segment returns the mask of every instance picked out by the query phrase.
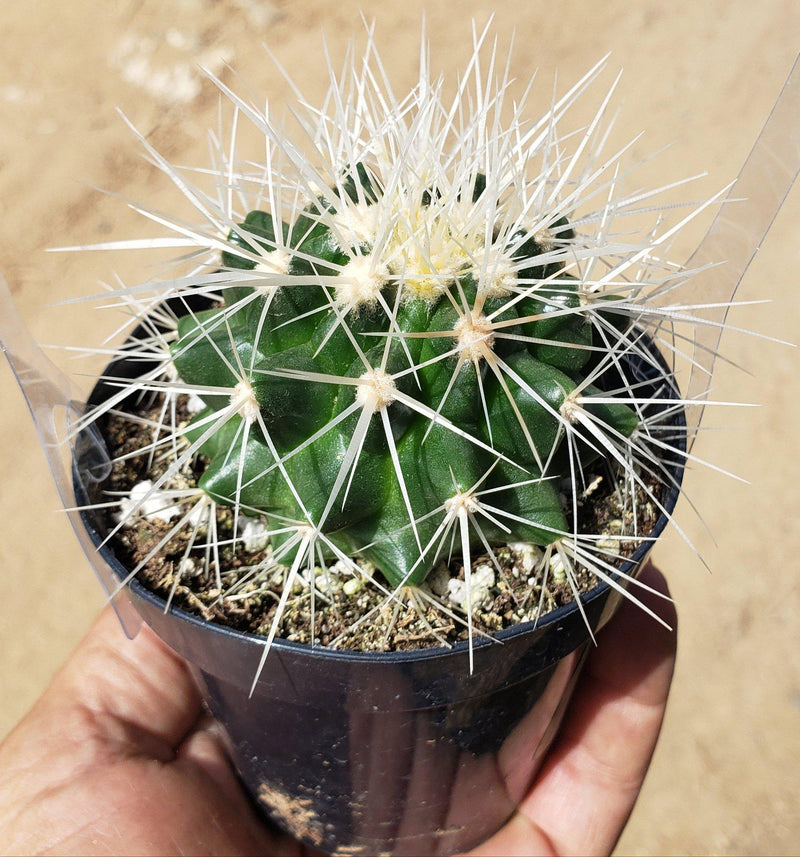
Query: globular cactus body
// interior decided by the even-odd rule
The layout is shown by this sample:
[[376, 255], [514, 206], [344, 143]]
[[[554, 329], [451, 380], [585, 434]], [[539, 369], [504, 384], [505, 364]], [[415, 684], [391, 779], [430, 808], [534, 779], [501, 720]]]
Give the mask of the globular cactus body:
[[594, 429], [613, 439], [630, 437], [640, 421], [633, 406], [601, 396], [597, 386], [611, 333], [624, 337], [628, 317], [586, 291], [564, 265], [578, 242], [565, 216], [557, 210], [530, 229], [521, 217], [507, 217], [497, 196], [486, 205], [487, 177], [474, 169], [452, 182], [415, 183], [389, 188], [379, 165], [359, 163], [287, 224], [268, 211], [255, 210], [230, 231], [220, 270], [233, 276], [218, 307], [182, 317], [171, 354], [182, 381], [201, 387], [206, 409], [195, 416], [188, 432], [208, 461], [199, 485], [218, 502], [270, 517], [274, 549], [287, 540], [280, 523], [302, 522], [326, 535], [329, 546], [371, 561], [393, 586], [419, 584], [452, 545], [442, 536], [441, 521], [457, 504], [474, 513], [476, 491], [487, 497], [480, 520], [467, 537], [472, 548], [522, 541], [547, 546], [571, 531], [559, 484], [574, 471], [576, 456], [584, 467], [599, 449], [591, 434], [574, 428], [576, 408], [589, 412]]

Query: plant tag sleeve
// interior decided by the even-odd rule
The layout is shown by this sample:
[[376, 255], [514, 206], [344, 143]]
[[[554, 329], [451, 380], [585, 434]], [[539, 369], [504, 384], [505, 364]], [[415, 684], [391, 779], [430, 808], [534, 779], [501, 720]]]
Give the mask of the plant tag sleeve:
[[[709, 229], [685, 267], [695, 275], [683, 287], [682, 305], [670, 305], [667, 299], [650, 320], [650, 333], [669, 343], [672, 362], [683, 363], [689, 379], [685, 391], [686, 401], [702, 403], [688, 410], [687, 450], [691, 448], [709, 390], [720, 338], [730, 304], [738, 286], [794, 182], [800, 166], [800, 59], [793, 69], [737, 179]], [[120, 585], [92, 543], [76, 510], [70, 456], [77, 462], [74, 477], [84, 489], [105, 478], [111, 466], [103, 441], [93, 429], [77, 431], [86, 407], [59, 370], [44, 355], [16, 314], [7, 285], [0, 275], [0, 343], [26, 399], [60, 496], [83, 548], [107, 594], [112, 598], [126, 632], [133, 637], [141, 621], [130, 607]], [[658, 296], [650, 295], [651, 302], [658, 304]], [[712, 264], [719, 259], [728, 260], [723, 264]]]
[[0, 273], [0, 346], [23, 393], [36, 428], [38, 437], [62, 502], [81, 546], [114, 608], [127, 636], [132, 638], [138, 633], [142, 620], [130, 602], [126, 587], [122, 587], [92, 541], [77, 510], [70, 462], [75, 462], [75, 477], [86, 490], [91, 484], [104, 480], [110, 473], [111, 465], [105, 444], [95, 426], [76, 431], [85, 407], [67, 379], [45, 355], [30, 334], [16, 310], [5, 278]]
[[[689, 382], [685, 392], [688, 400], [702, 401], [710, 392], [712, 373], [727, 315], [739, 285], [774, 221], [800, 170], [800, 56], [798, 56], [784, 86], [725, 201], [721, 206], [708, 231], [686, 264], [686, 269], [699, 271], [682, 289], [686, 301], [694, 306], [694, 315], [706, 323], [695, 323], [693, 348], [685, 357], [691, 361]], [[691, 449], [703, 412], [703, 406], [687, 409], [688, 437], [687, 449]]]

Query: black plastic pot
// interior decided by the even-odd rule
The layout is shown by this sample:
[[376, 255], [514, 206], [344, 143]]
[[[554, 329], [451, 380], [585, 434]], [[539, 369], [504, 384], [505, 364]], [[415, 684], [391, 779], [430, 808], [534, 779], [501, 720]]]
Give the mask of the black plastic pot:
[[[210, 710], [227, 731], [231, 756], [243, 782], [261, 810], [298, 839], [333, 854], [447, 854], [472, 847], [491, 835], [508, 819], [528, 789], [557, 730], [588, 648], [587, 628], [577, 608], [568, 604], [545, 617], [537, 626], [522, 625], [498, 634], [496, 643], [481, 641], [475, 645], [473, 675], [468, 670], [467, 644], [407, 653], [353, 653], [275, 640], [252, 698], [248, 692], [263, 652], [264, 639], [214, 625], [174, 608], [165, 612], [165, 602], [133, 580], [129, 594], [144, 619], [166, 643], [190, 663]], [[584, 597], [584, 612], [593, 630], [599, 630], [613, 614], [622, 596], [604, 583]], [[682, 472], [679, 454], [674, 457], [673, 484], [662, 502], [671, 513], [677, 499]], [[88, 510], [82, 516], [95, 545], [102, 542], [101, 527]], [[621, 570], [630, 574], [641, 564], [652, 543], [645, 543]], [[100, 551], [120, 580], [129, 575], [108, 547]], [[657, 374], [645, 361], [629, 367], [632, 377], [653, 377]], [[683, 413], [676, 413], [673, 443], [678, 450], [683, 445]], [[662, 514], [651, 535], [657, 537], [668, 521]], [[91, 402], [108, 395], [101, 381]], [[116, 365], [110, 375], [142, 368]]]

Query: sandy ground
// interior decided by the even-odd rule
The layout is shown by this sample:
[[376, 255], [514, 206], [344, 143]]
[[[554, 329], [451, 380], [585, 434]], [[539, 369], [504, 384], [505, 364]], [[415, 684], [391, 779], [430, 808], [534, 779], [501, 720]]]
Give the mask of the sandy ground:
[[[287, 92], [261, 47], [266, 41], [307, 93], [319, 92], [326, 78], [319, 30], [324, 29], [335, 57], [360, 26], [356, 2], [311, 0], [267, 3], [254, 0], [198, 0], [54, 3], [32, 0], [0, 4], [0, 264], [24, 318], [39, 341], [98, 343], [108, 323], [71, 306], [54, 311], [49, 304], [90, 292], [117, 274], [129, 283], [145, 275], [132, 255], [45, 254], [45, 248], [142, 234], [141, 223], [123, 204], [94, 190], [95, 186], [156, 207], [169, 196], [116, 107], [174, 162], [205, 164], [205, 129], [216, 123], [217, 95], [195, 68], [198, 62], [224, 74], [223, 63], [230, 60], [244, 81], [279, 105]], [[688, 489], [717, 545], [685, 502], [679, 520], [713, 571], [708, 573], [674, 530], [657, 549], [656, 558], [669, 576], [681, 617], [679, 666], [664, 732], [645, 789], [619, 847], [619, 854], [794, 854], [800, 849], [800, 674], [798, 619], [800, 613], [797, 436], [799, 351], [749, 337], [728, 335], [725, 352], [748, 372], [721, 364], [715, 383], [716, 398], [760, 402], [760, 409], [713, 415], [709, 424], [733, 426], [733, 431], [705, 433], [694, 452], [752, 482], [747, 486], [698, 467], [688, 475]], [[554, 71], [570, 83], [609, 50], [611, 68], [625, 68], [618, 95], [621, 126], [646, 135], [635, 147], [639, 155], [673, 144], [649, 171], [653, 182], [709, 170], [694, 192], [704, 196], [735, 178], [791, 66], [800, 42], [800, 17], [795, 0], [748, 2], [565, 2], [487, 3], [482, 0], [364, 2], [361, 8], [378, 23], [377, 40], [399, 90], [413, 83], [421, 12], [425, 10], [435, 66], [452, 75], [465, 58], [472, 17], [482, 25], [493, 11], [501, 41], [517, 28], [512, 70], [522, 80], [539, 68], [542, 84], [533, 104], [546, 107]], [[63, 516], [21, 397], [6, 365], [0, 365], [0, 501], [2, 576], [0, 623], [0, 737], [25, 712], [101, 607], [101, 594]], [[736, 311], [735, 324], [797, 341], [800, 188], [795, 188], [740, 288], [741, 300], [773, 302]]]

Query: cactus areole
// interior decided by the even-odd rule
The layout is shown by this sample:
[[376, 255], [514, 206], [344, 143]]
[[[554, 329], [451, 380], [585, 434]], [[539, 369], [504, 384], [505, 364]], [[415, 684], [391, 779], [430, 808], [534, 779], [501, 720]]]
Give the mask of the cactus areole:
[[[452, 544], [441, 522], [448, 518], [476, 550], [513, 541], [552, 545], [570, 532], [560, 485], [608, 447], [631, 436], [639, 423], [635, 407], [598, 389], [609, 361], [608, 341], [625, 342], [628, 317], [614, 312], [613, 294], [598, 299], [565, 265], [580, 246], [566, 215], [511, 215], [497, 176], [470, 170], [448, 182], [444, 171], [429, 182], [394, 175], [391, 189], [378, 164], [359, 161], [287, 224], [266, 210], [253, 210], [230, 231], [220, 270], [238, 274], [217, 307], [181, 317], [171, 355], [181, 380], [200, 389], [205, 408], [193, 418], [188, 434], [208, 461], [199, 486], [215, 501], [278, 521], [302, 522], [325, 537], [326, 550], [365, 558], [377, 567], [393, 587], [420, 584]], [[271, 538], [276, 550], [290, 537], [277, 526]]]

